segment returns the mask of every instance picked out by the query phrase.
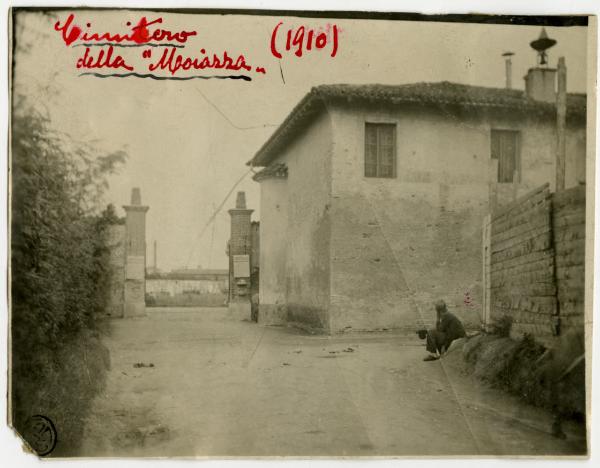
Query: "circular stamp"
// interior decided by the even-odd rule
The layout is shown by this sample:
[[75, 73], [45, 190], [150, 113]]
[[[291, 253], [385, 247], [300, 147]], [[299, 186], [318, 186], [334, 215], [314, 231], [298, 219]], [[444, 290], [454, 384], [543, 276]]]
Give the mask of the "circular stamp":
[[28, 421], [26, 432], [24, 435], [25, 440], [38, 456], [45, 456], [50, 454], [56, 446], [57, 440], [57, 431], [52, 421], [47, 417], [40, 415], [33, 415]]

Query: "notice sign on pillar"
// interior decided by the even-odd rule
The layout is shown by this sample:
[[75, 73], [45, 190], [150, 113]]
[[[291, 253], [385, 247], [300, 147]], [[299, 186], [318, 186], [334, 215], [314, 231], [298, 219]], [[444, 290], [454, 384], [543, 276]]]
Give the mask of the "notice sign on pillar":
[[233, 255], [233, 272], [235, 278], [250, 278], [249, 255]]

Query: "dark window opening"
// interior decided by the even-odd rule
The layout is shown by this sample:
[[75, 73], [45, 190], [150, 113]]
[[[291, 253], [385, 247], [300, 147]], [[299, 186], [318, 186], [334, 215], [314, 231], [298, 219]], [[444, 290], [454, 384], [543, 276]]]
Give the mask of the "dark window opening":
[[365, 177], [371, 177], [392, 178], [396, 177], [396, 124], [382, 124], [366, 123], [365, 128]]
[[497, 182], [502, 183], [510, 183], [519, 181], [519, 171], [520, 167], [519, 152], [519, 132], [508, 130], [492, 130], [491, 137], [491, 157], [498, 160]]

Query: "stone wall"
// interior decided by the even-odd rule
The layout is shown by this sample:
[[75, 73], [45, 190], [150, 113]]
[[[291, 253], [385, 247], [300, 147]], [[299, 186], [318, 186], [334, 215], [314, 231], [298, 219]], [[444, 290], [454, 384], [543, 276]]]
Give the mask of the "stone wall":
[[558, 311], [556, 301], [556, 287], [554, 277], [554, 251], [552, 243], [551, 209], [552, 205], [550, 190], [547, 183], [492, 215], [491, 232], [491, 249], [490, 316], [493, 321], [505, 315], [513, 318], [513, 334], [529, 333], [537, 336], [551, 336], [556, 333], [558, 321]]
[[[416, 328], [434, 321], [433, 302], [443, 298], [464, 321], [476, 325], [479, 321], [479, 313], [481, 278], [480, 253], [481, 219], [488, 209], [490, 160], [489, 123], [481, 119], [452, 119], [423, 109], [374, 107], [354, 108], [346, 106], [331, 110], [334, 127], [334, 156], [332, 166], [332, 326], [336, 329]], [[397, 178], [364, 178], [365, 122], [396, 123]], [[468, 305], [463, 302], [466, 296], [470, 297]]]
[[[434, 319], [433, 302], [442, 298], [468, 326], [478, 326], [482, 319], [483, 305], [481, 244], [483, 219], [493, 205], [508, 202], [547, 181], [554, 180], [555, 122], [551, 119], [531, 118], [504, 114], [500, 111], [462, 112], [450, 109], [433, 109], [420, 106], [397, 106], [332, 104], [329, 110], [333, 126], [334, 150], [332, 164], [331, 251], [331, 330], [393, 328], [411, 328], [432, 323]], [[396, 124], [396, 178], [369, 178], [364, 176], [365, 122]], [[520, 132], [520, 178], [515, 184], [498, 184], [491, 155], [491, 129], [516, 130]], [[576, 183], [576, 170], [570, 166], [585, 158], [585, 129], [570, 127], [568, 134], [570, 184]]]
[[585, 186], [580, 186], [565, 191], [553, 194], [553, 206], [552, 223], [554, 238], [556, 276], [561, 333], [568, 328], [581, 328], [584, 324], [585, 272]]
[[576, 187], [554, 194], [550, 193], [549, 184], [545, 184], [493, 214], [491, 220], [491, 235], [490, 250], [491, 254], [489, 287], [490, 291], [490, 318], [494, 320], [506, 315], [513, 318], [512, 335], [517, 336], [528, 333], [543, 341], [562, 333], [565, 329], [584, 326], [585, 198], [585, 186]]
[[478, 326], [479, 320], [481, 262], [480, 245], [480, 223], [486, 207], [479, 199], [487, 194], [487, 186], [483, 184], [467, 188], [456, 185], [428, 183], [406, 183], [392, 191], [371, 187], [360, 194], [334, 197], [332, 212], [332, 328], [338, 330], [349, 329], [368, 330], [386, 328], [414, 329], [421, 326], [431, 326], [434, 320], [433, 302], [443, 298], [455, 313], [470, 326]]
[[[434, 323], [433, 302], [442, 298], [469, 327], [479, 326], [483, 318], [482, 259], [481, 249], [482, 220], [493, 207], [510, 201], [545, 182], [554, 180], [555, 123], [553, 119], [505, 113], [501, 109], [462, 111], [450, 108], [432, 108], [420, 105], [392, 105], [328, 102], [325, 107], [280, 153], [270, 164], [285, 164], [288, 169], [287, 179], [261, 179], [261, 277], [259, 322], [267, 323], [300, 322], [330, 331], [414, 328]], [[364, 176], [365, 122], [396, 124], [396, 178], [369, 178]], [[520, 174], [515, 183], [499, 185], [491, 156], [491, 129], [519, 131]], [[582, 125], [569, 127], [567, 134], [567, 185], [574, 185], [581, 181], [585, 170], [585, 130]]]
[[189, 278], [181, 277], [170, 278], [168, 273], [157, 275], [147, 275], [146, 280], [146, 306], [222, 306], [226, 304], [228, 292], [228, 275], [206, 275], [206, 277]]
[[269, 325], [284, 324], [287, 316], [286, 301], [286, 284], [285, 280], [287, 259], [288, 202], [287, 179], [270, 178], [261, 181], [261, 208], [260, 237], [261, 241], [260, 256], [259, 314], [258, 319], [260, 324]]
[[261, 281], [259, 322], [268, 317], [272, 322], [284, 316], [286, 321], [321, 330], [329, 330], [330, 279], [329, 270], [331, 232], [330, 225], [331, 191], [331, 159], [333, 143], [329, 113], [323, 112], [305, 130], [302, 134], [289, 144], [271, 164], [284, 163], [288, 169], [287, 179], [276, 180], [272, 179], [261, 181]]

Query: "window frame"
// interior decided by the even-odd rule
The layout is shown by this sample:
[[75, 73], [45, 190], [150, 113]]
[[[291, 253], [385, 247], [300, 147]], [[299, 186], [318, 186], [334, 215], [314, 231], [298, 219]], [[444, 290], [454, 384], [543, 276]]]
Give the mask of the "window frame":
[[[522, 134], [521, 130], [513, 128], [493, 127], [490, 130], [490, 160], [494, 160], [498, 161], [496, 167], [497, 169], [495, 183], [520, 183], [522, 178], [521, 165], [521, 142]], [[498, 157], [494, 157], [493, 149], [494, 141], [494, 133], [502, 134], [501, 133], [507, 134], [509, 133], [515, 135], [515, 159], [514, 163], [516, 175], [514, 174], [511, 182], [502, 182], [498, 179], [500, 175], [499, 170], [500, 162]]]
[[[388, 121], [365, 121], [363, 137], [364, 141], [363, 166], [363, 176], [367, 178], [373, 178], [392, 179], [397, 178], [397, 123]], [[383, 164], [381, 164], [380, 151], [380, 146], [378, 130], [376, 130], [375, 157], [375, 175], [367, 175], [367, 159], [369, 142], [368, 141], [368, 128], [372, 126], [377, 129], [384, 127], [388, 127], [392, 129], [392, 159], [391, 157], [392, 166], [391, 175], [381, 175]]]

